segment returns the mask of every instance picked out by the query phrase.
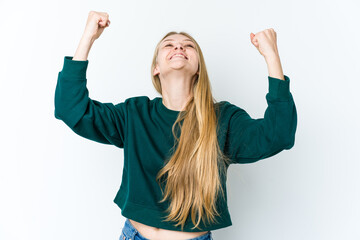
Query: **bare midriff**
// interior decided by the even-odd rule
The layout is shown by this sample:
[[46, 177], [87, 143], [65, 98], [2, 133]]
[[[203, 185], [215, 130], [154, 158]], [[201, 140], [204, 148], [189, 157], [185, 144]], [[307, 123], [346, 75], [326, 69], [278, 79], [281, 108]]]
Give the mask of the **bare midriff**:
[[129, 219], [130, 222], [142, 236], [151, 240], [167, 240], [171, 239], [176, 240], [184, 240], [198, 237], [207, 233], [208, 233], [208, 231], [198, 232], [188, 232], [176, 231], [158, 228], [142, 224], [133, 220]]

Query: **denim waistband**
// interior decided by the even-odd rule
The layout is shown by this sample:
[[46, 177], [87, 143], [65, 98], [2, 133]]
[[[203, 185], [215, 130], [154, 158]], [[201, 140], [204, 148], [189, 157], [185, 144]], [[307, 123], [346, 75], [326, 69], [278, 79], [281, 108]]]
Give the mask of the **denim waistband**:
[[[131, 223], [128, 218], [127, 218], [124, 225], [123, 232], [126, 236], [128, 238], [133, 240], [134, 238], [135, 240], [135, 236], [137, 233], [137, 238], [141, 239], [142, 240], [150, 240], [141, 235], [137, 230]], [[190, 240], [211, 240], [212, 238], [212, 234], [210, 230], [209, 232], [205, 234], [195, 238], [187, 239]]]

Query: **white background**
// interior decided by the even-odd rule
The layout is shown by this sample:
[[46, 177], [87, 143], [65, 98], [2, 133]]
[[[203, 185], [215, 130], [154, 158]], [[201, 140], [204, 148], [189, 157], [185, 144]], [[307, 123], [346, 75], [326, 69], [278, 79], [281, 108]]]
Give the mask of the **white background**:
[[337, 1], [209, 1], [144, 1], [0, 1], [0, 115], [1, 150], [0, 159], [0, 240], [118, 239], [125, 220], [113, 200], [121, 182], [123, 162], [123, 149], [91, 141], [77, 135], [62, 122], [54, 118], [54, 96], [58, 72], [62, 69], [64, 56], [73, 56], [83, 32], [89, 10], [108, 12], [111, 24], [94, 44], [88, 58], [87, 85], [91, 98], [103, 102], [117, 103], [134, 96], [146, 95], [152, 98], [159, 96], [151, 83], [150, 66], [156, 44], [168, 31], [187, 31], [197, 40], [203, 51], [215, 99], [226, 100], [243, 108], [254, 118], [262, 118], [267, 106], [265, 98], [268, 88], [267, 67], [264, 59], [250, 41], [250, 35], [272, 27], [277, 33], [279, 52], [284, 74], [290, 77], [290, 88], [297, 108], [298, 124], [294, 148], [252, 164], [231, 165], [228, 172], [228, 200], [233, 226], [213, 231], [214, 239], [279, 240], [317, 240], [360, 239], [360, 160], [359, 156], [360, 140], [359, 113], [360, 107], [359, 16], [360, 4], [357, 0]]

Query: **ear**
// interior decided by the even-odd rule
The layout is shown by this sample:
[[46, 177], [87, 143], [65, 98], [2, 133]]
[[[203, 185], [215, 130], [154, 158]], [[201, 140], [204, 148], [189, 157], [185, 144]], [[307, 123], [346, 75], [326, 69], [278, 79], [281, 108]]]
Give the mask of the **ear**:
[[155, 75], [159, 74], [158, 66], [156, 64], [156, 68], [155, 66], [153, 73], [153, 76], [157, 76]]

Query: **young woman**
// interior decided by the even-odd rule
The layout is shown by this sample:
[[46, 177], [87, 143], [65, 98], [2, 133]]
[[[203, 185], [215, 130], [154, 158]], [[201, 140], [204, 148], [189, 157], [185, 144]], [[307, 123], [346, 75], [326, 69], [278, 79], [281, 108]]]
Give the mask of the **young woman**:
[[84, 138], [106, 144], [111, 144], [124, 149], [124, 165], [121, 185], [114, 201], [121, 209], [122, 215], [127, 218], [119, 240], [155, 239], [159, 240], [178, 239], [186, 239], [199, 240], [212, 239], [212, 231], [232, 225], [227, 205], [226, 184], [226, 172], [230, 164], [241, 163], [250, 163], [270, 157], [294, 145], [297, 122], [297, 115], [293, 97], [289, 90], [289, 79], [282, 71], [276, 43], [276, 32], [271, 28], [250, 36], [251, 41], [265, 59], [268, 66], [269, 91], [266, 96], [268, 105], [263, 118], [253, 120], [245, 110], [227, 101], [218, 102], [214, 100], [202, 52], [195, 39], [185, 32], [170, 32], [161, 39], [156, 47], [151, 68], [152, 83], [161, 96], [150, 100], [147, 96], [131, 97], [118, 104], [103, 103], [89, 98], [86, 83], [87, 57], [93, 43], [110, 23], [108, 13], [90, 11], [85, 30], [74, 57], [65, 56], [63, 69], [59, 74], [55, 94], [55, 117], [62, 120], [76, 133]]

